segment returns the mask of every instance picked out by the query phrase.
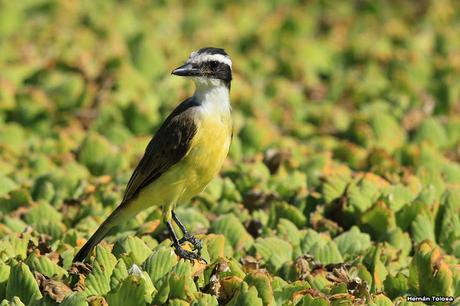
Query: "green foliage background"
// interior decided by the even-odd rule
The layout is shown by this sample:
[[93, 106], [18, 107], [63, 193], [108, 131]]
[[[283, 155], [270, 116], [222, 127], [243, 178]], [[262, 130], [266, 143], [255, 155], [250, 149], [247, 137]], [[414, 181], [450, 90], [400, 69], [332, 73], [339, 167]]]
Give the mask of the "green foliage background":
[[[0, 0], [0, 297], [1, 305], [95, 305], [162, 305], [354, 305], [418, 305], [406, 302], [405, 295], [460, 296], [460, 31], [460, 6], [458, 1], [220, 1], [116, 1]], [[169, 244], [159, 209], [147, 210], [120, 227], [100, 245], [87, 265], [70, 265], [73, 255], [121, 199], [124, 187], [153, 132], [178, 102], [194, 92], [190, 80], [170, 76], [170, 71], [184, 61], [190, 52], [204, 46], [224, 46], [234, 61], [234, 79], [231, 95], [235, 125], [232, 149], [221, 175], [191, 203], [176, 210], [187, 226], [204, 240], [204, 256], [210, 264], [179, 261]]]

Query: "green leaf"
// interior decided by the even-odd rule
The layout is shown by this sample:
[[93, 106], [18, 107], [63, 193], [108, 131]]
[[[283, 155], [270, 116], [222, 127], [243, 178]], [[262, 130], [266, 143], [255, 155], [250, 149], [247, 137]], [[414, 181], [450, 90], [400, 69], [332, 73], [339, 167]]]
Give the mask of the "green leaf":
[[113, 270], [112, 274], [110, 278], [110, 288], [112, 289], [116, 288], [119, 284], [121, 282], [128, 277], [128, 270], [125, 263], [122, 259], [119, 259]]
[[142, 277], [138, 276], [131, 275], [122, 282], [120, 284], [114, 291], [109, 293], [106, 298], [109, 305], [114, 306], [125, 306], [128, 300], [130, 305], [134, 305], [145, 306], [147, 302], [145, 295], [146, 288], [145, 287], [145, 281]]
[[107, 250], [99, 244], [96, 248], [96, 257], [93, 263], [93, 268], [90, 274], [86, 277], [85, 282], [85, 292], [88, 296], [93, 295], [103, 295], [110, 291], [110, 281], [111, 275], [116, 264], [116, 258]]
[[435, 295], [442, 296], [453, 296], [453, 278], [452, 271], [443, 258], [439, 248], [435, 246], [434, 242], [426, 241], [419, 244], [409, 268], [409, 285], [411, 289], [421, 295], [431, 296]]
[[257, 255], [261, 256], [267, 264], [269, 264], [274, 270], [278, 270], [285, 262], [292, 259], [293, 249], [291, 245], [287, 242], [281, 239], [274, 237], [268, 238], [258, 238], [255, 243], [254, 246]]
[[401, 184], [392, 185], [384, 189], [382, 193], [384, 194], [385, 200], [389, 207], [397, 213], [401, 208], [410, 203], [416, 198], [417, 193], [413, 192], [410, 188], [405, 186]]
[[422, 203], [430, 205], [434, 202], [440, 200], [441, 195], [445, 192], [446, 186], [442, 174], [437, 167], [420, 167], [417, 171], [417, 175], [420, 179], [423, 185], [423, 188], [417, 199]]
[[8, 280], [10, 273], [11, 267], [2, 261], [0, 261], [0, 283], [4, 283]]
[[387, 241], [393, 246], [399, 250], [401, 250], [402, 255], [408, 255], [410, 252], [412, 248], [412, 243], [409, 235], [407, 232], [403, 232], [399, 227], [396, 227], [396, 228], [387, 233]]
[[313, 297], [309, 294], [305, 294], [297, 305], [306, 306], [326, 306], [330, 305], [327, 299], [323, 297]]
[[323, 186], [322, 194], [326, 203], [329, 203], [343, 195], [347, 186], [351, 181], [351, 174], [349, 168], [344, 168], [343, 171], [337, 172], [332, 174], [327, 177], [327, 182]]
[[288, 304], [288, 301], [292, 300], [294, 295], [298, 292], [302, 292], [306, 290], [311, 288], [308, 282], [300, 281], [296, 281], [292, 283], [288, 284], [285, 281], [278, 277], [275, 277], [272, 282], [272, 288], [273, 286], [275, 300], [277, 305], [284, 305]]
[[373, 302], [370, 303], [370, 305], [375, 306], [392, 306], [394, 305], [392, 301], [388, 298], [385, 296], [381, 294], [378, 294], [380, 295], [376, 295], [373, 299]]
[[261, 128], [256, 120], [248, 119], [245, 123], [240, 132], [239, 136], [243, 143], [243, 149], [254, 148], [258, 150], [262, 149], [263, 144], [266, 133], [262, 132]]
[[232, 275], [236, 276], [240, 278], [244, 278], [246, 274], [243, 269], [242, 265], [234, 258], [232, 258], [229, 260], [225, 262], [229, 265], [231, 275]]
[[67, 271], [52, 261], [46, 256], [37, 256], [34, 252], [27, 258], [26, 262], [32, 271], [37, 271], [46, 276], [50, 278], [54, 277], [58, 277], [60, 278], [67, 275]]
[[441, 147], [447, 144], [448, 140], [446, 132], [443, 126], [439, 122], [436, 118], [429, 117], [424, 120], [422, 124], [418, 128], [414, 137], [414, 141], [418, 143], [427, 142], [431, 145], [437, 147]]
[[394, 117], [384, 113], [380, 113], [371, 117], [371, 126], [374, 132], [375, 138], [374, 145], [379, 148], [386, 150], [391, 153], [392, 152], [403, 145], [406, 139], [405, 131], [397, 121]]
[[145, 298], [148, 303], [152, 302], [152, 294], [157, 291], [151, 280], [149, 276], [146, 272], [141, 270], [137, 265], [133, 264], [128, 271], [129, 275], [139, 276], [143, 279], [144, 283], [145, 291], [144, 289], [145, 294]]
[[17, 256], [22, 259], [26, 259], [27, 249], [30, 239], [30, 234], [25, 234], [19, 235], [14, 233], [7, 236], [6, 239], [0, 240], [0, 252], [5, 253], [8, 258], [13, 258]]
[[390, 298], [394, 299], [407, 293], [408, 293], [409, 288], [408, 281], [408, 277], [401, 273], [398, 273], [398, 274], [394, 276], [388, 275], [386, 278], [384, 282], [384, 286], [385, 292]]
[[405, 206], [397, 213], [396, 217], [396, 221], [399, 228], [404, 231], [408, 230], [412, 223], [415, 219], [426, 207], [425, 205], [417, 200], [413, 202], [412, 203]]
[[37, 206], [31, 208], [25, 216], [25, 220], [28, 224], [35, 225], [39, 223], [44, 220], [62, 221], [62, 215], [52, 206], [46, 202], [40, 201]]
[[117, 262], [115, 256], [111, 254], [111, 252], [100, 245], [96, 246], [96, 256], [94, 260], [93, 265], [99, 264], [104, 270], [105, 276], [109, 277], [111, 275], [114, 268]]
[[239, 220], [232, 214], [229, 214], [218, 217], [212, 224], [212, 232], [224, 235], [227, 241], [231, 244], [232, 248], [238, 250], [244, 248], [253, 243], [253, 238], [246, 230]]
[[359, 184], [353, 183], [348, 186], [347, 192], [347, 196], [349, 200], [349, 204], [354, 208], [353, 213], [358, 214], [362, 213], [371, 207], [374, 202], [379, 194], [379, 189], [377, 185], [372, 181], [367, 179], [362, 179]]
[[394, 212], [386, 206], [383, 202], [380, 201], [375, 204], [361, 216], [361, 221], [365, 229], [371, 233], [374, 238], [379, 239], [383, 239], [387, 232], [387, 231], [391, 230], [396, 227], [396, 223], [395, 219]]
[[388, 272], [381, 258], [382, 250], [380, 244], [369, 249], [368, 253], [364, 259], [364, 263], [368, 269], [371, 274], [372, 278], [372, 282], [371, 291], [374, 292], [381, 290], [383, 287], [383, 283], [388, 274]]
[[199, 292], [197, 292], [191, 304], [191, 306], [218, 306], [219, 304], [216, 297], [212, 295]]
[[356, 255], [370, 247], [371, 244], [370, 235], [361, 233], [358, 227], [354, 226], [348, 231], [343, 233], [335, 238], [334, 240], [337, 245], [339, 251], [347, 258], [352, 258]]
[[151, 250], [140, 238], [131, 236], [126, 237], [121, 239], [122, 240], [117, 241], [114, 247], [113, 252], [118, 257], [125, 253], [129, 254], [136, 264], [141, 265], [144, 260], [151, 254]]
[[171, 247], [160, 246], [155, 250], [153, 252], [145, 261], [142, 266], [144, 270], [148, 273], [152, 281], [156, 284], [156, 282], [169, 272], [178, 262], [177, 257], [174, 251]]
[[[23, 189], [18, 189], [9, 192], [8, 196], [0, 197], [0, 211], [7, 213], [12, 211], [22, 206], [29, 206], [32, 201], [29, 190]], [[10, 223], [13, 218], [9, 218], [6, 214], [5, 219], [10, 219]], [[14, 219], [17, 223], [22, 220]]]
[[82, 143], [78, 153], [78, 158], [79, 162], [86, 166], [94, 175], [115, 174], [126, 165], [122, 154], [118, 154], [118, 148], [110, 143], [107, 139], [100, 135], [93, 132], [90, 132]]
[[37, 178], [32, 189], [31, 193], [34, 200], [42, 200], [46, 202], [51, 202], [55, 195], [56, 194], [54, 186], [52, 182], [48, 176], [42, 176]]
[[73, 292], [64, 298], [60, 305], [63, 306], [87, 306], [88, 304], [86, 300], [85, 294], [81, 292]]
[[347, 284], [345, 283], [338, 283], [332, 287], [330, 293], [333, 294], [347, 294], [348, 292]]
[[315, 244], [320, 242], [321, 241], [327, 238], [321, 237], [323, 236], [312, 229], [308, 229], [307, 233], [302, 240], [301, 245], [302, 252], [307, 253], [309, 253], [311, 249]]
[[207, 234], [202, 241], [202, 242], [206, 244], [208, 253], [210, 257], [210, 262], [212, 263], [216, 261], [220, 258], [224, 258], [225, 256], [225, 238], [223, 235], [213, 234]]
[[21, 301], [19, 297], [15, 296], [10, 301], [4, 300], [0, 303], [0, 306], [25, 306], [25, 304]]
[[307, 220], [307, 219], [303, 213], [296, 207], [286, 202], [279, 202], [274, 205], [274, 207], [276, 220], [282, 219], [283, 218], [288, 220], [294, 224], [296, 226], [300, 228], [304, 226], [306, 224]]
[[193, 282], [192, 271], [192, 264], [181, 259], [177, 265], [168, 273], [170, 293], [169, 291], [169, 298], [187, 299], [192, 296], [197, 290], [195, 283]]
[[39, 220], [35, 225], [35, 227], [36, 231], [42, 234], [48, 235], [53, 238], [51, 239], [54, 241], [59, 240], [67, 230], [66, 226], [61, 222], [52, 220]]
[[[16, 123], [10, 123], [1, 127], [2, 131], [0, 134], [0, 144], [3, 146], [16, 153], [23, 151], [27, 143], [26, 139], [27, 135], [24, 128], [20, 125]], [[11, 187], [11, 181], [7, 179], [2, 182], [6, 182], [6, 186], [8, 187], [8, 184]], [[5, 187], [5, 191], [6, 190], [11, 188], [6, 188]]]
[[258, 272], [248, 273], [244, 280], [249, 286], [255, 286], [257, 289], [258, 295], [262, 300], [264, 305], [274, 305], [274, 301], [273, 292], [269, 276], [265, 273], [257, 271]]
[[424, 213], [420, 213], [412, 223], [412, 233], [415, 243], [419, 243], [427, 239], [435, 242], [434, 226], [432, 222], [428, 216]]
[[343, 262], [342, 256], [337, 246], [334, 241], [328, 241], [322, 240], [314, 244], [311, 248], [309, 252], [314, 258], [320, 262], [325, 265], [333, 263], [338, 263]]
[[325, 273], [321, 274], [317, 274], [313, 276], [308, 278], [308, 282], [311, 286], [312, 288], [322, 292], [324, 293], [328, 291], [332, 284], [329, 280], [327, 280], [324, 274]]
[[[440, 244], [447, 252], [452, 253], [454, 252], [455, 248], [455, 244], [460, 240], [460, 214], [458, 213], [460, 208], [460, 189], [450, 189], [445, 192], [441, 204], [437, 217], [437, 224], [439, 224], [438, 231], [438, 240]], [[460, 252], [455, 254], [459, 257], [460, 256]]]
[[256, 287], [254, 286], [249, 286], [246, 282], [242, 282], [241, 286], [238, 291], [227, 305], [228, 306], [246, 305], [257, 306], [261, 305], [260, 306], [264, 305], [262, 299], [258, 297], [258, 293]]
[[0, 174], [0, 197], [6, 196], [8, 193], [18, 188], [18, 185], [12, 180], [6, 176], [1, 173]]
[[107, 276], [103, 267], [97, 263], [93, 267], [91, 272], [85, 280], [85, 292], [87, 296], [96, 295], [103, 295], [110, 291], [110, 280], [108, 276]]
[[286, 175], [282, 175], [272, 176], [270, 181], [268, 185], [279, 194], [281, 198], [288, 199], [298, 195], [302, 193], [302, 190], [307, 190], [307, 178], [306, 174], [299, 171], [294, 171]]
[[27, 304], [31, 303], [35, 300], [42, 298], [42, 295], [40, 291], [37, 283], [34, 277], [29, 268], [24, 262], [19, 262], [12, 265], [6, 290], [6, 298], [10, 299], [16, 296], [18, 297]]
[[280, 219], [277, 226], [278, 236], [286, 241], [289, 241], [293, 247], [300, 246], [301, 234], [297, 227], [290, 221], [286, 219]]

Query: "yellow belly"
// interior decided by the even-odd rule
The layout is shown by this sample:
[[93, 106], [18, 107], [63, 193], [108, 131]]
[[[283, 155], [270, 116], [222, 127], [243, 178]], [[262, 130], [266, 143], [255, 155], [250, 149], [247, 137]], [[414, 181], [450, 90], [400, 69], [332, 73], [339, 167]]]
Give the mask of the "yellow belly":
[[188, 201], [192, 197], [200, 193], [213, 178], [218, 174], [227, 155], [231, 140], [231, 123], [230, 114], [223, 117], [208, 116], [203, 118], [197, 122], [197, 132], [192, 141], [190, 150], [184, 158], [172, 167], [151, 184], [145, 187], [139, 194], [129, 205], [133, 213], [137, 212], [151, 206], [161, 206], [172, 207], [177, 203], [181, 204]]
[[217, 118], [210, 117], [201, 121], [201, 127], [193, 140], [192, 148], [184, 160], [185, 167], [189, 169], [187, 177], [188, 182], [185, 185], [185, 189], [183, 194], [179, 201], [180, 202], [188, 201], [192, 197], [202, 191], [206, 186], [219, 172], [228, 153], [231, 140], [231, 122]]

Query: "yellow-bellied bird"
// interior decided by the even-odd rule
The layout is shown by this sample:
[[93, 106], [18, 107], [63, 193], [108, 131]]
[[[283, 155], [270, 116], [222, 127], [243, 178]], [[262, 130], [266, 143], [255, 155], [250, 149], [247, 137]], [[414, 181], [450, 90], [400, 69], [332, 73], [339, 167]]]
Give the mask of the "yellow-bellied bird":
[[[148, 145], [142, 158], [128, 182], [122, 202], [101, 225], [94, 234], [79, 251], [73, 261], [84, 261], [93, 249], [108, 233], [113, 227], [128, 220], [144, 209], [154, 206], [162, 207], [163, 216], [177, 253], [180, 257], [188, 259], [200, 259], [201, 242], [190, 234], [173, 213], [175, 206], [188, 201], [203, 190], [206, 186], [219, 172], [228, 152], [232, 136], [231, 108], [229, 98], [229, 94], [232, 77], [232, 63], [227, 53], [221, 48], [206, 47], [192, 53], [185, 64], [172, 71], [174, 75], [189, 77], [194, 81], [196, 88], [194, 95], [181, 103], [166, 119]], [[190, 242], [198, 252], [185, 251], [180, 245], [186, 241]], [[183, 238], [179, 240], [176, 235], [172, 226], [173, 220], [183, 232]]]

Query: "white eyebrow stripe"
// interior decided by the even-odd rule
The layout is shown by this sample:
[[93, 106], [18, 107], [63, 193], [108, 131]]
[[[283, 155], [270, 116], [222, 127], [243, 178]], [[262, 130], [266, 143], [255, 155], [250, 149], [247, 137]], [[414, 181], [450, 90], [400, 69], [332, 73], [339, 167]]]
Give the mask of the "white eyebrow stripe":
[[200, 62], [213, 61], [217, 61], [229, 65], [231, 69], [232, 67], [232, 62], [229, 57], [226, 56], [221, 54], [208, 54], [204, 53], [206, 54], [201, 54], [196, 56], [196, 59], [192, 58], [191, 60], [194, 62]]

